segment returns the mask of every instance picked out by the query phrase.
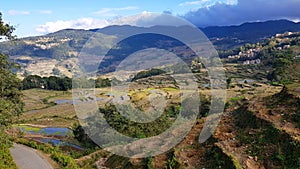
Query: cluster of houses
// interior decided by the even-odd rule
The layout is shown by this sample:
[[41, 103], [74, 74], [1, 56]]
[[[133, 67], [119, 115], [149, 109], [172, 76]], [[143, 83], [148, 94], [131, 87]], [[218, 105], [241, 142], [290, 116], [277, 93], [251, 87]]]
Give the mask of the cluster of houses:
[[59, 46], [62, 43], [70, 41], [71, 39], [66, 37], [58, 40], [54, 40], [56, 39], [53, 37], [42, 37], [36, 40], [37, 41], [28, 40], [24, 40], [25, 44], [33, 45], [38, 48], [35, 49], [39, 49], [39, 48], [43, 50], [50, 49], [53, 47]]
[[297, 32], [286, 32], [282, 34], [276, 34], [275, 37], [277, 38], [281, 38], [293, 35], [300, 34]]
[[290, 48], [290, 45], [285, 45], [282, 47], [277, 47], [277, 50], [282, 50]]
[[[260, 53], [262, 49], [259, 47], [254, 48], [256, 49], [251, 49], [244, 51], [238, 53], [240, 54], [228, 56], [228, 59], [235, 62], [238, 61], [241, 61], [237, 63], [240, 63], [244, 65], [249, 65], [260, 64], [262, 60], [257, 57], [259, 53]], [[277, 34], [271, 38], [272, 46], [276, 48], [273, 49], [280, 50], [285, 50], [291, 48], [291, 47], [290, 43], [292, 39], [299, 38], [300, 38], [300, 32], [286, 32], [282, 34]], [[300, 55], [299, 55], [294, 58], [300, 58]]]
[[240, 59], [245, 60], [242, 64], [244, 65], [259, 64], [261, 63], [261, 59], [256, 59], [256, 57], [261, 50], [260, 48], [256, 48], [254, 49], [250, 49], [246, 51], [242, 52], [238, 52], [240, 53], [237, 55], [228, 56], [229, 59]]
[[[291, 38], [296, 38], [300, 37], [300, 32], [286, 32], [282, 34], [276, 34], [275, 37], [272, 37], [273, 39], [276, 38], [276, 40], [280, 42], [279, 45], [283, 42], [289, 42]], [[283, 45], [279, 47], [277, 47], [277, 50], [282, 50], [287, 49], [291, 47], [290, 45]]]
[[262, 63], [261, 62], [261, 60], [260, 59], [256, 59], [254, 60], [247, 60], [243, 62], [243, 65], [258, 64]]
[[250, 49], [244, 52], [239, 52], [239, 54], [237, 55], [228, 56], [229, 59], [233, 59], [248, 58], [252, 58], [257, 56], [257, 54], [262, 50], [259, 48], [255, 48], [257, 49]]

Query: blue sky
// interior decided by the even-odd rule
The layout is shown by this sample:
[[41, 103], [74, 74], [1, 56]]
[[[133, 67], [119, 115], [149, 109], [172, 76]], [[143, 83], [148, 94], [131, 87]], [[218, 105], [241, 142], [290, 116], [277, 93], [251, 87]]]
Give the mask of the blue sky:
[[[125, 0], [92, 0], [82, 1], [60, 0], [43, 1], [39, 0], [11, 0], [1, 2], [0, 11], [3, 15], [3, 19], [16, 27], [15, 33], [20, 37], [44, 34], [67, 28], [79, 28], [86, 29], [106, 26], [117, 23], [112, 21], [123, 16], [138, 14], [147, 15], [147, 12], [155, 12], [162, 13], [167, 11], [176, 16], [184, 17], [186, 19], [199, 26], [227, 25], [234, 24], [238, 24], [249, 21], [258, 21], [270, 19], [281, 19], [283, 18], [298, 21], [300, 17], [299, 7], [300, 5], [300, 0], [211, 0]], [[134, 25], [139, 18], [132, 18], [128, 23]]]

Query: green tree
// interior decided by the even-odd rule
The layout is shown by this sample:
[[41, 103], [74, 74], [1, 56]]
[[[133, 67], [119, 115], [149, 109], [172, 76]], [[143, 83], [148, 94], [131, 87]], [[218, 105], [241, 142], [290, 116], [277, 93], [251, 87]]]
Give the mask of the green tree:
[[[17, 68], [16, 64], [12, 63], [7, 55], [0, 54], [0, 168], [16, 168], [16, 167], [9, 153], [10, 142], [6, 133], [7, 128], [11, 125], [14, 117], [20, 115], [21, 111], [22, 113], [23, 104], [21, 100], [21, 94], [20, 90], [21, 86], [21, 82], [11, 70]], [[12, 34], [15, 28], [9, 25], [4, 23], [2, 19], [2, 15], [0, 12], [0, 39], [6, 39], [11, 40], [15, 38]]]
[[0, 123], [1, 127], [5, 127], [9, 126], [12, 122], [13, 117], [20, 115], [21, 114], [23, 105], [20, 96], [21, 96], [20, 87], [21, 89], [21, 84], [19, 79], [17, 79], [16, 74], [12, 73], [11, 69], [16, 67], [16, 65], [8, 60], [8, 56], [0, 54], [0, 88], [1, 86], [0, 93]]
[[95, 148], [97, 146], [89, 137], [85, 132], [85, 131], [81, 125], [77, 124], [74, 127], [73, 132], [75, 139], [77, 139], [81, 144], [83, 146], [87, 148]]
[[3, 22], [2, 18], [2, 14], [0, 11], [0, 40], [4, 38], [6, 38], [10, 40], [17, 38], [13, 35], [12, 34], [15, 29], [14, 27], [10, 25]]
[[[18, 116], [22, 112], [23, 104], [21, 100], [21, 90], [20, 92], [21, 85], [21, 81], [17, 78], [15, 73], [12, 72], [12, 68], [13, 69], [17, 68], [17, 65], [9, 60], [9, 57], [6, 55], [0, 54], [0, 88], [1, 86], [0, 93], [0, 123], [1, 127], [6, 127], [10, 125], [13, 117]], [[14, 29], [13, 27], [3, 23], [1, 12], [0, 14], [0, 38], [2, 39], [3, 37], [9, 39], [13, 39], [14, 37], [12, 33]]]
[[25, 77], [22, 82], [22, 88], [25, 89], [37, 88], [41, 88], [42, 86], [46, 86], [46, 82], [44, 82], [44, 81], [40, 76], [36, 75], [30, 75], [26, 77]]

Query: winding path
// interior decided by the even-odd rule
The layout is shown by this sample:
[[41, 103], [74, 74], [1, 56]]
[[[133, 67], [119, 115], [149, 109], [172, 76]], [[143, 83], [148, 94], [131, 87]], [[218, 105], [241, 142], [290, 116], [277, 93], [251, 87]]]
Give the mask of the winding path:
[[40, 154], [35, 150], [31, 148], [18, 144], [14, 144], [14, 145], [10, 150], [12, 157], [13, 155], [14, 160], [17, 165], [19, 169], [53, 169], [53, 168], [47, 160]]

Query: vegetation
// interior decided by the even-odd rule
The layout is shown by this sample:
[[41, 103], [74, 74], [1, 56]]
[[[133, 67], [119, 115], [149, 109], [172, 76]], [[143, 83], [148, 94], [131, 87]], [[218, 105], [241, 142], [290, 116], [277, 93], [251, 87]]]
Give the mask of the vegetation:
[[272, 66], [273, 70], [267, 75], [267, 78], [272, 81], [278, 81], [279, 83], [286, 84], [290, 83], [291, 79], [287, 76], [285, 70], [287, 70], [294, 62], [296, 54], [295, 55], [291, 49], [286, 49], [288, 50], [278, 51], [264, 51], [263, 55], [265, 62], [264, 60], [264, 65], [267, 66]]
[[143, 164], [143, 168], [146, 169], [152, 169], [153, 168], [152, 164], [153, 166], [152, 161], [153, 163], [153, 158], [151, 157], [145, 157], [147, 158], [143, 158], [142, 162]]
[[232, 161], [234, 166], [235, 166], [236, 169], [243, 169], [237, 158], [232, 155], [230, 157]]
[[[115, 106], [111, 105], [107, 105], [106, 107], [102, 108], [100, 108], [100, 111], [104, 116], [109, 125], [116, 129], [118, 131], [126, 135], [133, 137], [140, 138], [144, 138], [154, 136], [159, 134], [169, 128], [172, 123], [175, 119], [170, 118], [169, 113], [167, 112], [163, 113], [159, 118], [151, 122], [147, 123], [140, 123], [132, 121], [129, 120], [122, 115], [117, 111]], [[128, 106], [125, 106], [121, 108], [123, 108], [128, 110], [129, 111], [137, 111], [132, 109], [132, 108]], [[98, 122], [94, 119], [89, 122]], [[170, 115], [173, 116], [173, 111]], [[147, 116], [146, 113], [145, 116]]]
[[[292, 83], [299, 80], [300, 78], [298, 71], [299, 67], [299, 60], [296, 56], [300, 54], [299, 48], [300, 42], [300, 33], [294, 33], [291, 35], [284, 35], [267, 39], [262, 42], [254, 44], [246, 44], [240, 47], [231, 50], [221, 51], [219, 53], [222, 58], [227, 58], [223, 60], [228, 63], [233, 63], [238, 64], [241, 69], [237, 71], [238, 75], [242, 76], [241, 72], [245, 72], [245, 70], [251, 71], [253, 76], [249, 75], [248, 78], [261, 79], [266, 79], [273, 84], [282, 84], [286, 85]], [[256, 60], [254, 59], [260, 59], [261, 63], [260, 64], [242, 65], [246, 61]], [[232, 56], [229, 58], [227, 57]]]
[[108, 155], [108, 152], [104, 151], [105, 150], [102, 150], [98, 151], [89, 155], [91, 157], [84, 160], [78, 162], [79, 165], [81, 169], [98, 169], [97, 165], [95, 163], [101, 158], [102, 158], [106, 159]]
[[19, 143], [35, 149], [40, 150], [47, 154], [49, 154], [51, 158], [61, 166], [61, 168], [66, 169], [79, 169], [79, 167], [76, 162], [71, 156], [64, 153], [57, 147], [54, 147], [48, 144], [37, 144], [36, 142], [24, 139], [18, 139], [17, 142]]
[[75, 125], [73, 130], [74, 138], [80, 142], [82, 146], [87, 147], [85, 148], [90, 148], [95, 149], [97, 146], [88, 136], [85, 132], [81, 125], [77, 124], [79, 125]]
[[17, 169], [17, 167], [13, 160], [12, 155], [11, 157], [10, 153], [9, 149], [12, 144], [11, 143], [8, 139], [8, 138], [7, 134], [3, 132], [3, 128], [2, 131], [0, 133], [0, 168], [11, 169]]
[[[253, 156], [257, 156], [259, 160], [264, 160], [265, 164], [263, 165], [267, 168], [294, 168], [300, 165], [299, 156], [300, 158], [300, 146], [299, 142], [294, 141], [288, 134], [282, 131], [277, 128], [272, 124], [262, 119], [259, 119], [253, 115], [253, 113], [242, 108], [235, 111], [236, 120], [236, 124], [240, 129], [238, 130], [239, 134], [237, 137], [241, 144], [248, 146], [248, 153]], [[256, 132], [250, 132], [251, 130]]]
[[[232, 70], [227, 81], [228, 91], [238, 92], [230, 97], [226, 106], [228, 112], [241, 105], [241, 107], [226, 117], [229, 123], [234, 123], [234, 127], [230, 126], [227, 131], [231, 133], [226, 135], [226, 139], [230, 138], [237, 146], [244, 146], [245, 155], [257, 157], [259, 162], [264, 161], [265, 168], [297, 168], [300, 164], [300, 145], [293, 137], [281, 128], [272, 123], [257, 117], [247, 109], [247, 99], [246, 92], [254, 94], [253, 88], [258, 87], [250, 82], [236, 82], [236, 79], [251, 78], [263, 83], [268, 87], [285, 85], [299, 81], [300, 61], [295, 56], [300, 54], [300, 36], [290, 35], [283, 38], [271, 38], [262, 42], [252, 44], [241, 42], [242, 46], [233, 48], [240, 39], [234, 39], [235, 43], [231, 43], [234, 37], [220, 38], [216, 44], [221, 48], [232, 48], [231, 50], [220, 50], [219, 54]], [[40, 88], [23, 92], [27, 94], [23, 99], [31, 103], [27, 110], [38, 110], [38, 112], [28, 113], [18, 123], [25, 123], [49, 125], [61, 125], [68, 127], [78, 122], [70, 101], [61, 107], [53, 101], [69, 98], [71, 94], [65, 91], [72, 89], [72, 80], [67, 77], [42, 77], [35, 75], [26, 76], [21, 83], [12, 72], [17, 66], [9, 60], [8, 56], [0, 54], [0, 168], [16, 168], [9, 153], [11, 142], [6, 132], [13, 122], [13, 116], [19, 116], [22, 111], [23, 105], [20, 98], [21, 94], [19, 89], [24, 89]], [[25, 38], [36, 43], [26, 44], [22, 41], [4, 43], [0, 47], [1, 51], [8, 53], [30, 55], [34, 52], [36, 57], [49, 57], [57, 59], [66, 59], [75, 56], [87, 39], [94, 32], [81, 30], [65, 30], [47, 35], [48, 41], [39, 37]], [[46, 153], [62, 168], [69, 169], [84, 168], [88, 169], [96, 167], [95, 163], [99, 158], [108, 155], [100, 150], [85, 132], [82, 126], [76, 124], [73, 128], [74, 138], [66, 138], [74, 141], [75, 138], [86, 150], [81, 152], [71, 151], [67, 152], [47, 144], [41, 144], [28, 139], [17, 139], [18, 142]], [[153, 122], [147, 123], [139, 123], [129, 120], [116, 110], [115, 106], [108, 104], [100, 108], [100, 116], [104, 116], [109, 125], [122, 134], [137, 138], [143, 138], [157, 135], [164, 131], [172, 125], [181, 109], [177, 101], [171, 100], [166, 107], [163, 114]], [[185, 167], [188, 162], [180, 159], [193, 159], [193, 153], [206, 152], [203, 159], [208, 160], [200, 167], [211, 168], [242, 168], [245, 164], [241, 163], [240, 157], [226, 152], [223, 148], [232, 145], [221, 146], [217, 141], [224, 141], [224, 138], [213, 138], [208, 141], [210, 145], [198, 151], [193, 148], [202, 146], [189, 136], [191, 138], [181, 150], [175, 148], [165, 154], [165, 168], [172, 169]], [[283, 117], [280, 122], [288, 122], [300, 128], [300, 99], [288, 93], [285, 88], [281, 92], [265, 99], [268, 110], [266, 114], [277, 114]], [[128, 158], [111, 155], [105, 163], [110, 168], [135, 168], [134, 162], [145, 168], [154, 168], [157, 159], [151, 157], [137, 160], [133, 162]], [[151, 93], [138, 88], [139, 92], [131, 91], [129, 96], [136, 109], [125, 105], [122, 108], [133, 113], [137, 113], [148, 106], [143, 99]], [[110, 51], [112, 55], [104, 64], [104, 72], [112, 69], [126, 54], [135, 50], [124, 45], [125, 54], [121, 53], [123, 49], [121, 45], [118, 51]], [[134, 84], [139, 84], [139, 79], [148, 80], [157, 75], [166, 74], [162, 69], [151, 69], [139, 72], [131, 79]], [[167, 93], [166, 98], [170, 99], [175, 98], [180, 94], [178, 89], [170, 87], [176, 85], [162, 78], [160, 83], [155, 84], [155, 87], [163, 83], [167, 84], [160, 88]], [[210, 97], [201, 95], [201, 105], [197, 123], [202, 123], [202, 118], [206, 117], [210, 109]], [[89, 80], [85, 87], [109, 87], [114, 80], [98, 78]], [[14, 39], [12, 33], [15, 28], [3, 23], [0, 15], [0, 39], [3, 35], [8, 39]], [[203, 77], [206, 72], [202, 71], [204, 67], [199, 60], [196, 64], [194, 72], [199, 76], [198, 83], [209, 84], [207, 76]], [[96, 117], [89, 118], [86, 122], [101, 134], [101, 125]], [[258, 49], [256, 55], [227, 59], [229, 55], [239, 55], [254, 49]], [[242, 65], [250, 59], [261, 59], [262, 63], [253, 65]], [[171, 65], [176, 68], [174, 73], [186, 72], [185, 66], [179, 65]], [[134, 47], [141, 48], [148, 42], [146, 37], [140, 37], [140, 43]], [[111, 42], [113, 38], [106, 35], [97, 34], [99, 38]], [[89, 44], [89, 48], [96, 51], [99, 44]], [[40, 130], [35, 127], [24, 126], [24, 130]], [[248, 33], [244, 36], [238, 35], [241, 39], [248, 38], [253, 35]], [[147, 36], [152, 42], [156, 42], [156, 37]], [[75, 159], [90, 153], [89, 157], [75, 160]], [[46, 95], [40, 91], [57, 90], [60, 91], [49, 91]], [[191, 135], [198, 135], [199, 132], [190, 131]], [[151, 115], [144, 113], [141, 117], [146, 118]], [[48, 48], [43, 50], [37, 46], [42, 46]], [[54, 69], [54, 73], [59, 74], [58, 69]], [[194, 149], [186, 153], [184, 149]], [[226, 40], [230, 43], [222, 46]], [[221, 132], [228, 132], [221, 127]], [[101, 95], [105, 95], [101, 88]], [[107, 45], [100, 47], [106, 49]], [[262, 30], [264, 35], [267, 30]], [[170, 41], [167, 45], [175, 42]], [[60, 45], [49, 47], [54, 44]], [[104, 139], [109, 136], [103, 135]], [[115, 57], [122, 54], [120, 58]], [[250, 40], [256, 41], [256, 38]]]
[[168, 159], [166, 169], [175, 169], [179, 168], [179, 163], [175, 156], [175, 150], [173, 149], [168, 153], [167, 154]]
[[[17, 65], [9, 61], [9, 57], [6, 55], [0, 54], [0, 88], [1, 86], [0, 93], [0, 168], [4, 168], [15, 169], [16, 167], [11, 157], [8, 149], [11, 145], [9, 138], [6, 133], [7, 128], [9, 128], [13, 121], [13, 118], [20, 115], [22, 111], [23, 105], [21, 101], [21, 92], [19, 91], [20, 85], [21, 87], [20, 81], [11, 70], [17, 68]], [[14, 30], [14, 27], [4, 23], [2, 19], [2, 15], [0, 12], [0, 41], [3, 36], [8, 39], [14, 39], [14, 36], [12, 34]]]
[[51, 90], [57, 90], [66, 91], [72, 88], [72, 81], [70, 78], [66, 77], [62, 78], [54, 76], [46, 77], [42, 77], [35, 75], [30, 75], [26, 77], [25, 77], [22, 82], [22, 87], [24, 90], [29, 89], [35, 88], [39, 88]]
[[[5, 54], [9, 54], [12, 56], [18, 55], [19, 56], [30, 56], [43, 58], [66, 59], [76, 57], [89, 38], [93, 36], [98, 39], [97, 44], [90, 44], [86, 47], [91, 49], [93, 51], [92, 49], [98, 47], [94, 51], [99, 50], [99, 47], [103, 49], [107, 49], [107, 44], [111, 42], [114, 38], [110, 36], [95, 32], [82, 30], [73, 30], [67, 29], [69, 30], [63, 30], [43, 36], [31, 37], [21, 39], [15, 42], [6, 42], [1, 44], [0, 48]], [[24, 42], [27, 41], [33, 42], [33, 44], [28, 44]]]
[[97, 78], [95, 81], [95, 87], [98, 88], [106, 87], [110, 87], [112, 82], [111, 80], [107, 78], [103, 79], [101, 78]]
[[[283, 116], [284, 120], [285, 120], [291, 123], [295, 124], [295, 127], [300, 128], [300, 99], [289, 92], [287, 87], [284, 87], [281, 92], [269, 97], [265, 98], [265, 101], [268, 108], [270, 108], [269, 113], [274, 114], [279, 113], [284, 114]], [[274, 110], [275, 107], [283, 107], [284, 109], [284, 111], [282, 111]]]
[[136, 80], [149, 77], [162, 74], [165, 73], [163, 70], [157, 69], [150, 69], [150, 70], [138, 72], [132, 79], [132, 81], [136, 81]]
[[[229, 169], [236, 168], [233, 160], [229, 157], [218, 147], [214, 145], [214, 146], [207, 148], [206, 152], [205, 153], [205, 157], [208, 162], [209, 166], [206, 167], [213, 169], [216, 168], [220, 168]], [[211, 139], [210, 140], [211, 142], [215, 142]]]
[[107, 160], [105, 163], [105, 165], [111, 167], [109, 168], [120, 169], [126, 169], [133, 168], [131, 162], [130, 163], [130, 158], [120, 156], [116, 155], [111, 155]]
[[[71, 89], [72, 87], [72, 79], [67, 77], [59, 77], [55, 76], [45, 77], [41, 77], [37, 75], [30, 75], [26, 77], [25, 77], [22, 82], [22, 89], [25, 90], [35, 88], [45, 89], [49, 90], [66, 91]], [[98, 88], [107, 87], [111, 86], [111, 80], [107, 78], [103, 79], [102, 78], [98, 78], [95, 80], [89, 80], [90, 85], [91, 84], [95, 84], [95, 87]]]

